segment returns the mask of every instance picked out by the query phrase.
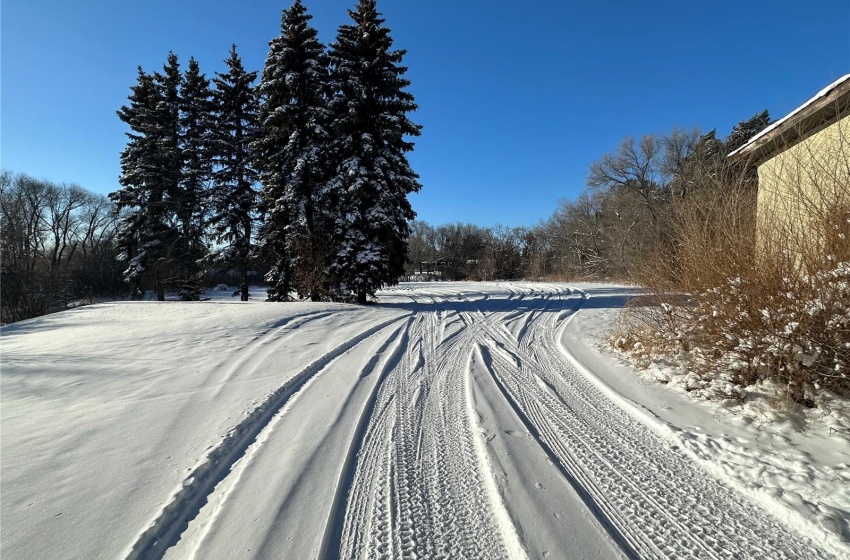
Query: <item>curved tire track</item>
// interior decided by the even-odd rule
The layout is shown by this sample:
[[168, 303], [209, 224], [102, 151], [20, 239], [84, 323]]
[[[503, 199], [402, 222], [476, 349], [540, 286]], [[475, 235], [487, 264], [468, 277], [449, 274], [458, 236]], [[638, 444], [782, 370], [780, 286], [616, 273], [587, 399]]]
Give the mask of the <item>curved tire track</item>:
[[175, 495], [149, 527], [139, 536], [127, 556], [127, 560], [161, 559], [169, 548], [178, 542], [182, 533], [199, 513], [217, 484], [225, 478], [234, 464], [246, 451], [272, 419], [301, 387], [335, 360], [368, 338], [394, 324], [407, 319], [403, 317], [384, 321], [340, 345], [316, 360], [290, 379], [270, 395], [232, 430], [223, 439], [190, 474], [184, 481], [183, 486]]
[[[500, 504], [486, 482], [494, 478], [482, 456], [480, 438], [469, 402], [469, 362], [473, 340], [484, 324], [466, 313], [474, 313], [475, 303], [465, 299], [450, 301], [443, 297], [442, 290], [428, 290], [414, 297], [421, 300], [425, 295], [433, 302], [418, 312], [410, 337], [413, 342], [395, 370], [390, 373], [379, 391], [373, 419], [369, 423], [357, 460], [353, 484], [346, 505], [345, 523], [339, 549], [339, 558], [494, 558], [519, 557], [508, 551], [519, 549], [518, 538], [510, 535], [510, 521], [498, 512]], [[444, 340], [442, 335], [449, 308], [464, 309], [458, 312], [466, 327]], [[500, 307], [511, 306], [510, 302], [499, 302]]]
[[808, 540], [791, 532], [776, 520], [707, 474], [621, 408], [567, 361], [557, 340], [559, 314], [550, 314], [548, 319], [540, 319], [541, 313], [523, 331], [519, 341], [505, 336], [499, 325], [490, 325], [484, 342], [491, 350], [490, 371], [506, 398], [522, 416], [543, 449], [555, 456], [588, 505], [608, 528], [630, 556], [672, 558], [698, 557], [703, 558], [753, 557], [786, 558], [830, 558]]
[[[528, 553], [516, 528], [480, 424], [472, 393], [483, 379], [514, 425], [526, 427], [529, 447], [539, 450], [552, 465], [553, 478], [563, 477], [593, 517], [594, 534], [628, 558], [724, 558], [823, 559], [832, 557], [717, 481], [604, 392], [587, 375], [575, 367], [559, 340], [564, 321], [579, 311], [589, 295], [575, 288], [514, 283], [498, 287], [500, 292], [474, 293], [429, 286], [402, 293], [412, 301], [414, 313], [382, 322], [323, 355], [275, 391], [230, 432], [185, 481], [184, 486], [137, 541], [128, 558], [161, 558], [207, 501], [214, 488], [272, 420], [301, 388], [304, 396], [313, 394], [306, 384], [344, 354], [373, 335], [406, 321], [385, 339], [362, 371], [376, 373], [377, 379], [351, 409], [347, 447], [340, 446], [341, 467], [328, 473], [319, 558], [524, 558]], [[569, 534], [562, 541], [568, 554]], [[270, 352], [257, 343], [253, 349]]]

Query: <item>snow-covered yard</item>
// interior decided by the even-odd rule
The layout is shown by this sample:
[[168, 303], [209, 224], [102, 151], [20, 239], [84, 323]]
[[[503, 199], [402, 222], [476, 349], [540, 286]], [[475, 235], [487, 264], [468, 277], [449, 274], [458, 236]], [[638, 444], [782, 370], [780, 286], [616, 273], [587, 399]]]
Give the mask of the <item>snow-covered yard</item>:
[[4, 558], [613, 558], [829, 558], [850, 556], [850, 442], [847, 433], [810, 426], [806, 433], [787, 423], [762, 425], [714, 405], [698, 404], [662, 384], [647, 384], [615, 358], [600, 351], [599, 338], [629, 294], [629, 288], [607, 285], [412, 283], [381, 293], [379, 305], [360, 307], [340, 304], [237, 302], [227, 298], [200, 303], [154, 302], [100, 304], [4, 327], [1, 335], [0, 452], [0, 555]]

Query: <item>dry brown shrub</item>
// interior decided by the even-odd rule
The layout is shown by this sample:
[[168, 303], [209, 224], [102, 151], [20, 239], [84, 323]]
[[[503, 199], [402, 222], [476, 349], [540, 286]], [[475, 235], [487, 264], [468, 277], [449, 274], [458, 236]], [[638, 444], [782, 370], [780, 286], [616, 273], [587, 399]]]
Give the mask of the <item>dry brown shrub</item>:
[[675, 204], [672, 222], [675, 240], [674, 254], [655, 255], [639, 278], [650, 294], [625, 310], [614, 343], [644, 365], [656, 358], [672, 359], [698, 379], [697, 388], [708, 388], [708, 396], [732, 398], [743, 394], [739, 389], [768, 379], [776, 385], [778, 405], [816, 405], [810, 397], [825, 389], [850, 396], [850, 147], [846, 140], [827, 150], [818, 145], [816, 152], [799, 147], [783, 160], [775, 178], [761, 174], [781, 194], [762, 200], [757, 212], [755, 192], [744, 183], [710, 181], [687, 199]]

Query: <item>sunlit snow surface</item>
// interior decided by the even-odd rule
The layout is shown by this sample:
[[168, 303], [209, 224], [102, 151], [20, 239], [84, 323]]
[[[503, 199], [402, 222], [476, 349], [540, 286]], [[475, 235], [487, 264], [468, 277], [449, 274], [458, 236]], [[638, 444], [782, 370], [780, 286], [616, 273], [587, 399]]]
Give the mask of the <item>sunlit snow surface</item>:
[[265, 303], [257, 290], [247, 304], [220, 292], [208, 303], [154, 302], [99, 304], [2, 328], [0, 382], [0, 507], [0, 555], [4, 558], [615, 558], [829, 558], [847, 555], [849, 445], [845, 434], [798, 435], [792, 426], [763, 427], [690, 401], [660, 385], [648, 385], [596, 346], [630, 289], [603, 285], [410, 283], [380, 294], [378, 305], [362, 307], [337, 304]]

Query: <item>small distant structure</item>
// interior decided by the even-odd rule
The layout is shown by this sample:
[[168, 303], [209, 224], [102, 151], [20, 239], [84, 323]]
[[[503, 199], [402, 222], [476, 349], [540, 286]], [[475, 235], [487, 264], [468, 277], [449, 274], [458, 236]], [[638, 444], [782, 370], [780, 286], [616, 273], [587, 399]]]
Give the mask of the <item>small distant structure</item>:
[[411, 272], [407, 276], [408, 281], [426, 282], [442, 280], [444, 271], [446, 266], [446, 261], [442, 259], [427, 261], [421, 261], [418, 265], [418, 274], [417, 271], [417, 266], [414, 266]]
[[[427, 274], [441, 274], [445, 266], [446, 262], [441, 259], [437, 259], [439, 260], [425, 261], [420, 262], [418, 267], [420, 275]], [[415, 273], [415, 267], [414, 270]]]
[[850, 134], [850, 73], [826, 87], [805, 103], [755, 136], [747, 143], [728, 155], [735, 160], [757, 168], [758, 178], [757, 243], [760, 250], [775, 248], [785, 252], [800, 253], [804, 247], [816, 247], [818, 252], [831, 250], [833, 243], [850, 242]]

